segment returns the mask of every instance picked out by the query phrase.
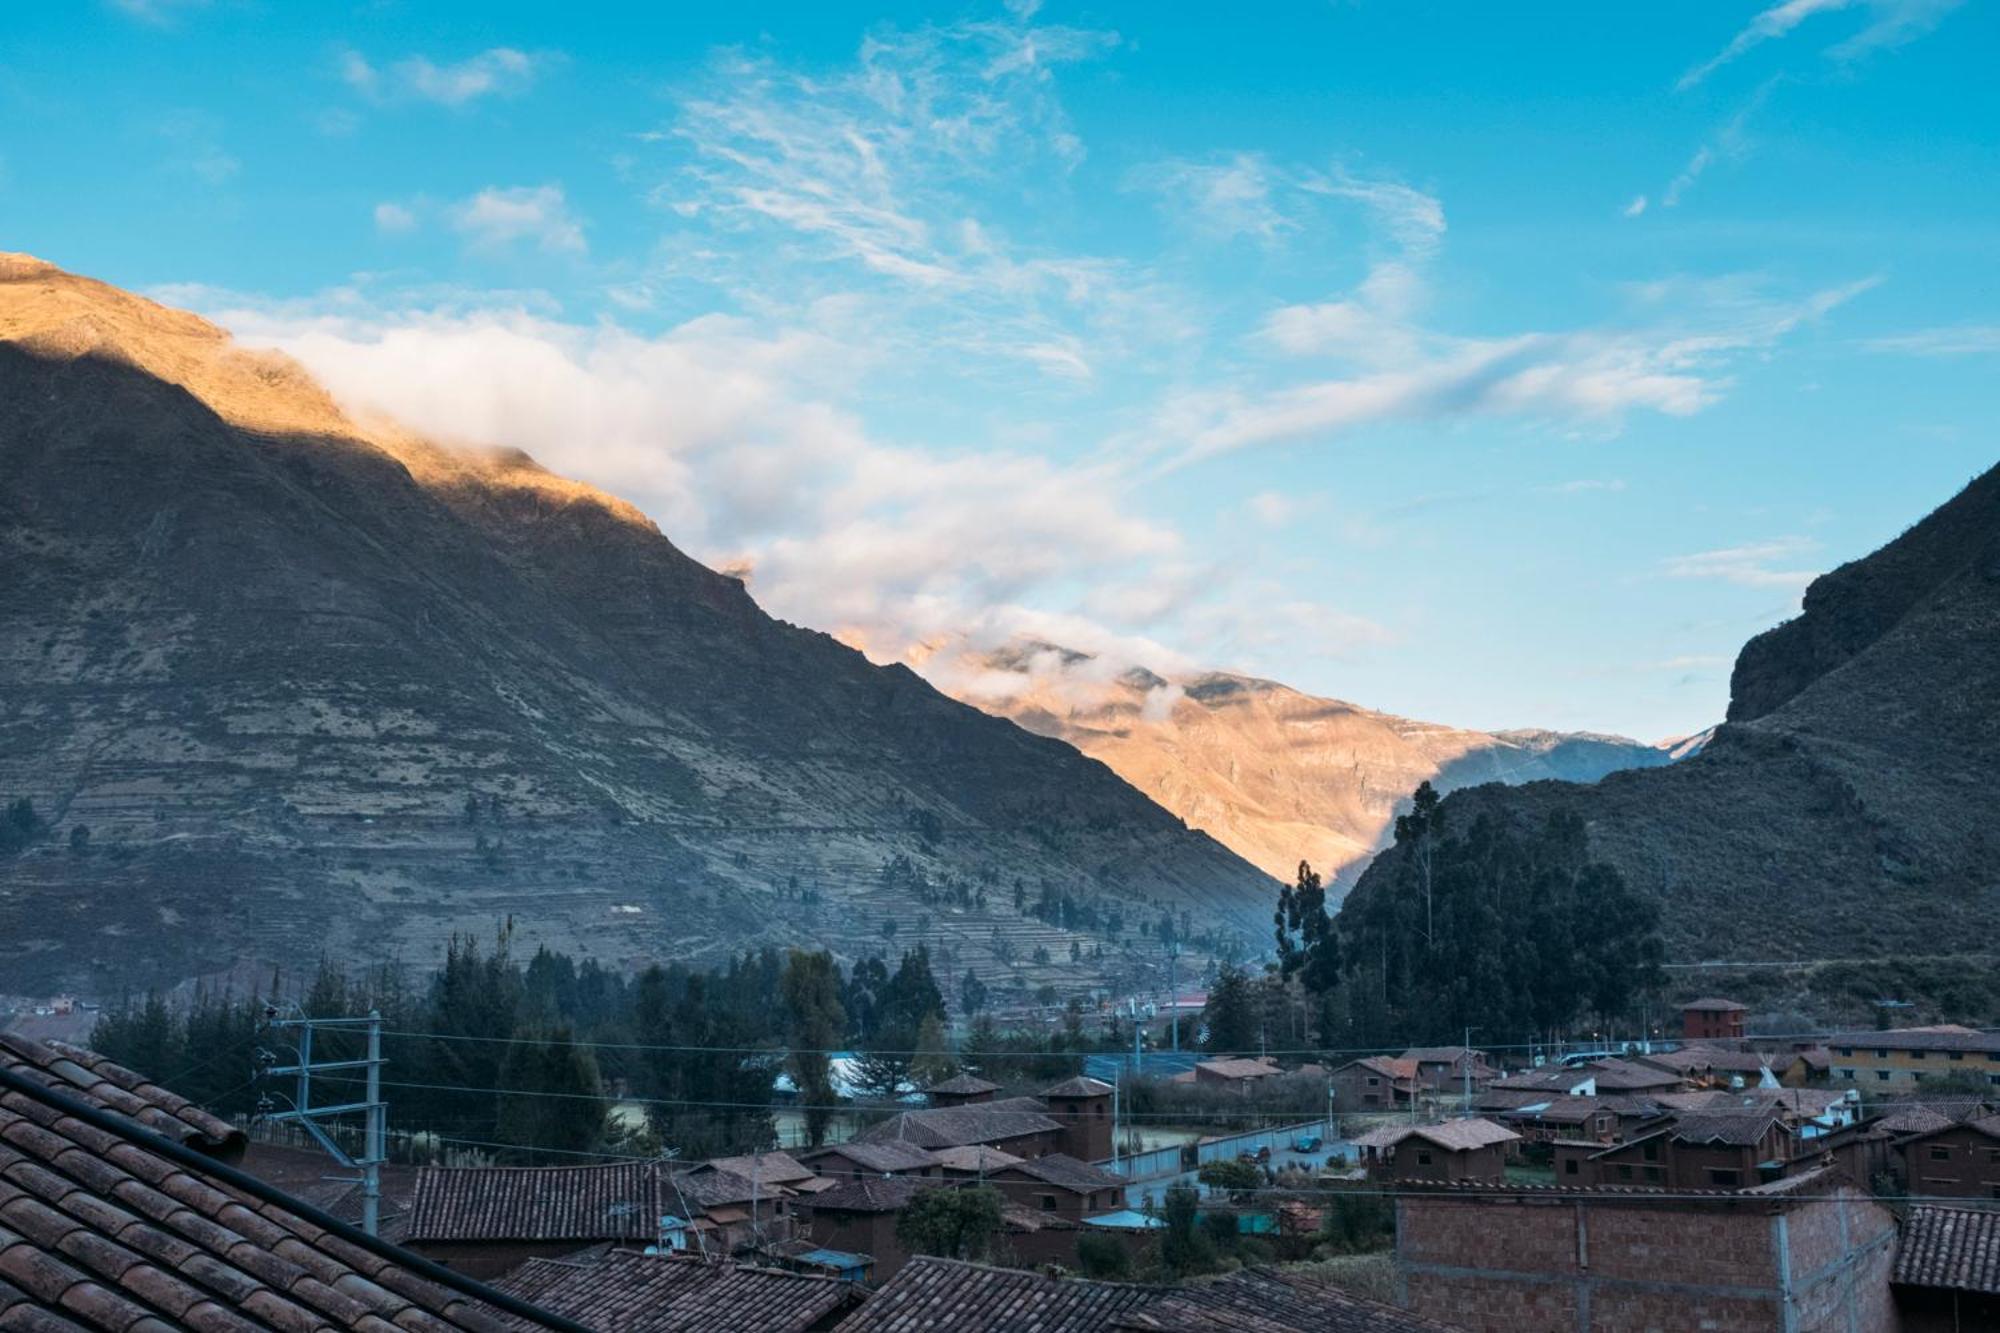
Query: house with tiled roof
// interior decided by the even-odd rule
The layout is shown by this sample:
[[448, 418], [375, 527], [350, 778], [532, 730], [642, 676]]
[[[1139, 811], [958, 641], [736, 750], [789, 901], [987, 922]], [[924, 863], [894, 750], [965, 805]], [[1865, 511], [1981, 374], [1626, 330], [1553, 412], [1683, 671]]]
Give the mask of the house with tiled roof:
[[856, 1134], [855, 1143], [901, 1142], [932, 1150], [979, 1145], [995, 1146], [1023, 1158], [1063, 1150], [1065, 1125], [1048, 1115], [1046, 1107], [1037, 1098], [1017, 1097], [987, 1103], [905, 1110]]
[[1061, 1153], [1028, 1159], [990, 1172], [984, 1177], [1011, 1201], [1023, 1207], [1078, 1222], [1090, 1215], [1114, 1210], [1121, 1206], [1126, 1179], [1087, 1162]]
[[1924, 1333], [1928, 1330], [2000, 1329], [2000, 1211], [1919, 1203], [1909, 1209], [1903, 1225], [1892, 1280], [1904, 1333]]
[[931, 1085], [924, 1090], [931, 1105], [945, 1107], [990, 1102], [999, 1090], [999, 1085], [968, 1073], [961, 1073], [953, 1077]]
[[1462, 1091], [1468, 1083], [1475, 1092], [1500, 1075], [1485, 1052], [1463, 1046], [1431, 1046], [1406, 1049], [1399, 1058], [1415, 1064], [1418, 1084], [1427, 1089], [1437, 1091]]
[[840, 1333], [914, 1333], [919, 1330], [947, 1330], [962, 1333], [1112, 1333], [1120, 1318], [1161, 1302], [1171, 1288], [1051, 1277], [1031, 1272], [923, 1256], [912, 1259], [836, 1327]]
[[586, 1325], [598, 1333], [818, 1333], [831, 1328], [866, 1298], [858, 1284], [835, 1278], [734, 1263], [716, 1263], [685, 1255], [650, 1255], [628, 1250], [594, 1250], [560, 1258], [531, 1259], [493, 1284], [497, 1288]]
[[843, 1182], [802, 1202], [799, 1224], [805, 1238], [824, 1248], [870, 1255], [873, 1261], [872, 1276], [877, 1282], [891, 1277], [910, 1256], [896, 1229], [899, 1216], [922, 1189], [947, 1187], [934, 1181], [908, 1175], [857, 1177]]
[[0, 1037], [0, 1328], [38, 1333], [164, 1333], [168, 1330], [372, 1328], [489, 1333], [511, 1315], [521, 1328], [578, 1331], [580, 1326], [378, 1239], [230, 1165], [243, 1149], [240, 1133], [164, 1088], [85, 1049]]
[[1410, 1105], [1420, 1091], [1418, 1061], [1377, 1055], [1352, 1060], [1335, 1068], [1329, 1076], [1335, 1113], [1342, 1115], [1390, 1110]]
[[678, 1200], [664, 1164], [652, 1160], [555, 1167], [427, 1167], [417, 1170], [404, 1242], [417, 1252], [477, 1276], [496, 1277], [535, 1257], [556, 1257], [596, 1243], [651, 1244], [659, 1238], [661, 1217], [673, 1214], [684, 1219], [699, 1211]]
[[1274, 1060], [1263, 1058], [1228, 1057], [1198, 1061], [1194, 1067], [1194, 1083], [1242, 1089], [1266, 1079], [1277, 1077], [1283, 1072]]
[[1870, 1093], [1879, 1090], [1909, 1091], [1949, 1077], [1960, 1083], [1975, 1083], [1992, 1090], [1990, 1095], [2000, 1099], [2000, 1032], [1986, 1032], [1952, 1023], [1908, 1028], [1847, 1033], [1830, 1037], [1826, 1043], [1831, 1053], [1831, 1077], [1837, 1086], [1854, 1082]]
[[1353, 1139], [1369, 1176], [1379, 1180], [1503, 1180], [1506, 1165], [1523, 1136], [1511, 1129], [1484, 1118], [1463, 1118], [1433, 1124], [1385, 1126]]
[[1983, 1200], [2000, 1205], [2000, 1113], [1933, 1126], [1899, 1139], [1894, 1149], [1901, 1159], [1903, 1184], [1909, 1195]]
[[939, 1152], [913, 1143], [890, 1139], [877, 1142], [859, 1140], [825, 1146], [802, 1154], [801, 1160], [817, 1175], [839, 1181], [864, 1176], [903, 1175], [935, 1179], [943, 1175]]
[[1722, 997], [1700, 997], [1682, 1004], [1684, 1038], [1690, 1042], [1735, 1041], [1744, 1039], [1748, 1009], [1742, 1003]]

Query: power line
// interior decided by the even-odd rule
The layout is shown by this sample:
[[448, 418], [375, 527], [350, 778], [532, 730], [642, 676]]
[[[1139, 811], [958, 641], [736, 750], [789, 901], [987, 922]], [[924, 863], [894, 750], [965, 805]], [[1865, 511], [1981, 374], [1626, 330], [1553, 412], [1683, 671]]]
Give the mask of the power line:
[[[572, 1037], [561, 1039], [535, 1035], [497, 1036], [384, 1029], [384, 1035], [447, 1042], [498, 1044], [566, 1044], [589, 1049], [709, 1054], [850, 1056], [856, 1058], [926, 1055], [936, 1053], [915, 1049], [866, 1047], [807, 1048], [780, 1044], [738, 1045], [617, 1042]], [[1023, 1060], [1099, 1056], [1123, 1059], [1123, 1052], [1110, 1050], [978, 1050], [966, 1048], [955, 1052], [960, 1059]], [[1263, 1054], [1278, 1056], [1366, 1056], [1437, 1044], [1406, 1042], [1350, 1047], [1268, 1048]], [[1770, 1042], [1824, 1041], [1836, 1037], [1853, 1037], [1856, 1045], [1868, 1044], [1860, 1039], [1879, 1035], [1871, 1030], [1852, 1029], [1818, 1032], [1760, 1034], [1736, 1040]], [[1673, 1042], [1685, 1047], [1707, 1049], [1707, 1043], [1699, 1039], [1664, 1037], [1603, 1038], [1599, 1049], [1609, 1052], [1614, 1047]], [[1511, 1051], [1542, 1051], [1558, 1045], [1584, 1045], [1572, 1039], [1567, 1042], [1486, 1043], [1474, 1049], [1484, 1052]]]

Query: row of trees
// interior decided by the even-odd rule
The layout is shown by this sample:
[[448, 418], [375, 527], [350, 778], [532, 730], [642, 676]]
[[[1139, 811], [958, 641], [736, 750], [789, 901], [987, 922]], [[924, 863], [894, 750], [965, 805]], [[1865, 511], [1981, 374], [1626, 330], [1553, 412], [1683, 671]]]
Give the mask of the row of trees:
[[[1615, 868], [1591, 858], [1584, 823], [1571, 811], [1555, 811], [1537, 828], [1523, 829], [1483, 812], [1462, 828], [1449, 827], [1438, 794], [1425, 782], [1395, 827], [1395, 850], [1334, 915], [1327, 911], [1321, 879], [1305, 865], [1279, 898], [1275, 926], [1278, 963], [1266, 985], [1291, 992], [1306, 1024], [1325, 1047], [1449, 1041], [1469, 1027], [1491, 1040], [1548, 1038], [1594, 1018], [1608, 1022], [1624, 1017], [1658, 980], [1662, 950], [1656, 905], [1631, 890]], [[1253, 1035], [1266, 1034], [1275, 1003], [1250, 978], [1226, 971], [1211, 992], [1210, 1044], [1219, 1050], [1251, 1050]]]

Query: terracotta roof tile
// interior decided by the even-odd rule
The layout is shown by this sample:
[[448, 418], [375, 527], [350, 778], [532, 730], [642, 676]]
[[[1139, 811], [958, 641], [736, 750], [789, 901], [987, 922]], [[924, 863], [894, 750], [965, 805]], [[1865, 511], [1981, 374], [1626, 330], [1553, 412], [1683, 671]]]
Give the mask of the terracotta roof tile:
[[[413, 1242], [528, 1240], [576, 1241], [649, 1241], [656, 1238], [658, 1216], [683, 1211], [661, 1165], [647, 1161], [585, 1166], [530, 1167], [424, 1168], [416, 1174], [406, 1238]], [[707, 1172], [699, 1189], [713, 1193], [724, 1189], [723, 1173]]]
[[931, 1149], [1001, 1142], [1064, 1129], [1062, 1123], [1050, 1117], [1040, 1102], [1029, 1098], [1015, 1098], [997, 1102], [905, 1111], [871, 1127], [855, 1137], [857, 1142], [900, 1141]]
[[2000, 1212], [1921, 1204], [1911, 1207], [1902, 1232], [1892, 1281], [1902, 1284], [2000, 1295]]
[[1125, 1178], [1068, 1155], [1059, 1153], [1024, 1160], [1002, 1170], [1008, 1173], [1022, 1173], [1034, 1179], [1074, 1193], [1087, 1194], [1109, 1189], [1121, 1189], [1126, 1183]]
[[862, 1306], [836, 1326], [838, 1333], [916, 1333], [920, 1330], [951, 1330], [955, 1333], [1096, 1333], [1117, 1328], [1119, 1318], [1160, 1302], [1169, 1292], [1166, 1288], [1046, 1277], [1039, 1274], [929, 1257], [916, 1257], [907, 1263]]
[[[422, 1280], [391, 1256], [345, 1242], [273, 1199], [246, 1192], [254, 1187], [220, 1162], [207, 1169], [171, 1160], [159, 1137], [197, 1153], [226, 1154], [235, 1131], [139, 1076], [74, 1047], [52, 1060], [49, 1047], [9, 1039], [0, 1043], [0, 1068], [29, 1086], [9, 1085], [0, 1097], [0, 1328], [129, 1333], [347, 1328], [482, 1330], [493, 1327], [493, 1313], [456, 1290]], [[80, 1102], [133, 1126], [129, 1135], [83, 1120]]]
[[713, 1264], [686, 1257], [647, 1256], [627, 1251], [611, 1251], [594, 1255], [531, 1260], [495, 1284], [499, 1288], [606, 1333], [790, 1333], [823, 1326], [825, 1320], [864, 1298], [860, 1287], [833, 1278], [739, 1265]]

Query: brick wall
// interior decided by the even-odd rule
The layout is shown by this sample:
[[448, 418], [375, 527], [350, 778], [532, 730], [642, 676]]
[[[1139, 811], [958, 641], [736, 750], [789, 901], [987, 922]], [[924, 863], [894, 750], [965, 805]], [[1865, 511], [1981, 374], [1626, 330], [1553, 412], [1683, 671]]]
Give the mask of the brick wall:
[[1397, 1277], [1400, 1302], [1419, 1313], [1481, 1333], [1669, 1333], [1690, 1328], [1723, 1333], [1823, 1333], [1896, 1328], [1887, 1282], [1896, 1232], [1891, 1214], [1851, 1187], [1826, 1185], [1827, 1200], [1750, 1198], [1685, 1201], [1614, 1195], [1579, 1197], [1471, 1193], [1407, 1194], [1398, 1203]]

